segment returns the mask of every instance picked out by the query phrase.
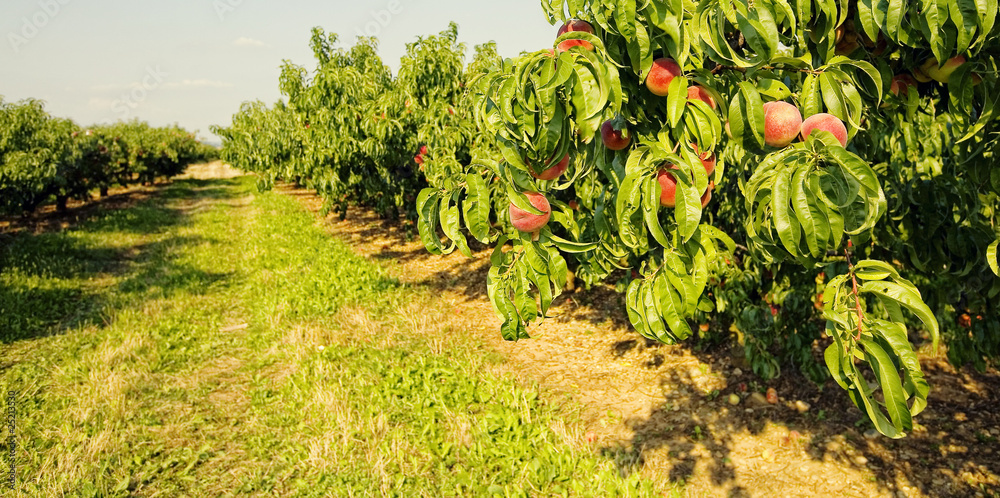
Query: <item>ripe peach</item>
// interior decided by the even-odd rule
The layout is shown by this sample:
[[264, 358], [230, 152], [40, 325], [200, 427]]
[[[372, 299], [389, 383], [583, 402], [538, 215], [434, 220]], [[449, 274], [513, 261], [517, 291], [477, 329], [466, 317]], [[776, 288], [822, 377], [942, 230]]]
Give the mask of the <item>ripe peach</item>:
[[611, 119], [602, 124], [601, 131], [602, 140], [605, 146], [610, 150], [616, 151], [625, 149], [630, 145], [631, 139], [629, 136], [623, 136], [623, 130], [615, 129]]
[[838, 139], [842, 146], [846, 147], [848, 134], [844, 123], [836, 117], [827, 113], [820, 113], [807, 118], [801, 125], [801, 134], [803, 142], [810, 135], [813, 130], [824, 130], [830, 132]]
[[708, 176], [711, 176], [714, 172], [716, 168], [717, 158], [715, 154], [709, 150], [702, 154], [701, 155], [697, 145], [698, 144], [692, 143], [693, 149], [696, 154], [699, 154], [699, 156]]
[[966, 62], [966, 58], [960, 55], [947, 60], [944, 64], [939, 67], [936, 59], [932, 57], [928, 59], [921, 65], [920, 69], [929, 77], [941, 83], [947, 83], [952, 73]]
[[[537, 174], [533, 171], [531, 171], [531, 175], [537, 179], [546, 181], [553, 180], [559, 177], [567, 170], [570, 159], [569, 153], [563, 159], [554, 165], [547, 168], [541, 173]], [[552, 159], [546, 164], [552, 164]]]
[[657, 180], [661, 186], [660, 205], [666, 207], [675, 207], [675, 200], [677, 181], [673, 174], [667, 172], [667, 169], [678, 169], [673, 164], [658, 171]]
[[915, 80], [921, 83], [927, 83], [933, 81], [924, 71], [918, 67], [912, 69], [912, 73]]
[[710, 181], [708, 187], [704, 193], [701, 198], [701, 204], [703, 209], [708, 205], [712, 198], [712, 193], [714, 189], [714, 182]]
[[682, 74], [682, 69], [673, 59], [667, 58], [661, 58], [654, 60], [653, 65], [646, 78], [646, 86], [652, 93], [658, 96], [667, 96], [669, 89], [669, 85], [674, 78]]
[[891, 79], [890, 92], [898, 96], [907, 96], [910, 87], [917, 87], [917, 81], [911, 76], [907, 74], [900, 74], [895, 76]]
[[569, 32], [576, 31], [581, 31], [593, 34], [595, 32], [592, 25], [586, 21], [573, 19], [568, 21], [561, 26], [558, 32], [557, 36], [561, 36]]
[[700, 100], [706, 103], [714, 110], [718, 107], [710, 93], [703, 87], [699, 85], [689, 86], [687, 96], [688, 100]]
[[586, 50], [591, 51], [594, 49], [593, 44], [587, 41], [583, 40], [575, 39], [566, 40], [558, 44], [557, 47], [560, 52], [564, 52], [568, 51], [575, 46], [579, 46]]
[[547, 224], [551, 215], [551, 207], [546, 197], [540, 193], [534, 192], [526, 192], [525, 194], [534, 207], [543, 213], [539, 215], [532, 214], [519, 208], [512, 202], [510, 203], [509, 212], [511, 223], [518, 230], [522, 232], [534, 232], [539, 230]]
[[790, 144], [799, 133], [802, 123], [801, 113], [795, 105], [782, 101], [764, 103], [765, 125], [765, 143], [772, 147], [784, 147]]

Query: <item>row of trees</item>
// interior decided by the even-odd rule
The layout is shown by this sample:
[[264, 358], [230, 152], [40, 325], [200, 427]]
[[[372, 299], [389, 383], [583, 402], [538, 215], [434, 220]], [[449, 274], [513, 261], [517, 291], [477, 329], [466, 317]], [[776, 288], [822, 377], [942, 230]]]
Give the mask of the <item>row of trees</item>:
[[0, 99], [0, 213], [16, 214], [34, 211], [39, 206], [54, 199], [60, 209], [64, 209], [69, 199], [88, 200], [96, 190], [105, 196], [111, 186], [150, 182], [159, 177], [169, 177], [182, 173], [188, 164], [212, 159], [219, 154], [217, 150], [196, 140], [193, 134], [175, 126], [158, 128], [136, 121], [83, 128], [70, 120], [51, 116], [38, 100], [26, 100], [14, 103]]
[[223, 135], [227, 161], [260, 174], [266, 185], [279, 178], [310, 184], [342, 212], [351, 201], [374, 207], [385, 215], [416, 214], [423, 243], [432, 253], [469, 252], [470, 238], [495, 247], [487, 289], [508, 340], [524, 339], [572, 277], [588, 286], [606, 281], [621, 290], [631, 323], [643, 335], [669, 344], [695, 337], [707, 342], [740, 341], [755, 372], [766, 380], [792, 364], [818, 383], [833, 376], [884, 435], [900, 437], [909, 431], [929, 392], [911, 342], [946, 343], [951, 362], [983, 368], [1000, 358], [1000, 283], [997, 255], [1000, 172], [995, 158], [998, 103], [996, 5], [946, 0], [931, 8], [850, 1], [621, 2], [617, 0], [542, 0], [550, 22], [565, 22], [552, 46], [501, 61], [490, 46], [479, 47], [474, 61], [464, 69], [455, 29], [412, 43], [395, 78], [375, 55], [375, 40], [362, 38], [349, 50], [333, 50], [337, 37], [314, 31], [315, 73], [287, 65], [280, 81], [286, 99], [271, 108], [247, 103]]
[[[279, 178], [300, 183], [316, 190], [329, 208], [345, 215], [347, 207], [353, 203], [369, 206], [390, 219], [405, 216], [416, 219], [415, 202], [418, 193], [428, 185], [425, 164], [435, 158], [445, 167], [459, 172], [470, 160], [479, 140], [466, 91], [468, 69], [464, 63], [465, 46], [457, 41], [457, 26], [452, 24], [447, 31], [409, 43], [398, 74], [394, 76], [378, 55], [376, 38], [362, 38], [350, 49], [337, 48], [338, 37], [314, 28], [310, 42], [317, 64], [314, 71], [287, 62], [281, 71], [280, 86], [284, 99], [270, 107], [259, 101], [245, 103], [233, 119], [231, 126], [212, 128], [223, 140], [222, 158], [244, 170], [259, 174], [262, 187], [269, 188]], [[493, 44], [476, 47], [476, 62], [497, 57]]]

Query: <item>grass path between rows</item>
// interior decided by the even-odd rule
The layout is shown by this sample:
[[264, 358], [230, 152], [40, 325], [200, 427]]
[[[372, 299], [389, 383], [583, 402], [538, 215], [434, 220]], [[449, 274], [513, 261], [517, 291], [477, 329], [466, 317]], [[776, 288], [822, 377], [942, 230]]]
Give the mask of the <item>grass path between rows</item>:
[[[400, 285], [375, 264], [353, 254], [345, 244], [330, 238], [294, 200], [275, 194], [257, 194], [249, 178], [177, 182], [155, 197], [129, 209], [103, 212], [73, 230], [0, 240], [0, 389], [16, 392], [16, 482], [14, 496], [388, 496], [523, 495], [638, 496], [678, 492], [632, 476], [621, 478], [616, 464], [585, 446], [572, 410], [541, 396], [536, 388], [520, 385], [505, 371], [502, 358], [462, 334], [427, 290]], [[0, 446], [3, 482], [10, 467], [8, 429]]]

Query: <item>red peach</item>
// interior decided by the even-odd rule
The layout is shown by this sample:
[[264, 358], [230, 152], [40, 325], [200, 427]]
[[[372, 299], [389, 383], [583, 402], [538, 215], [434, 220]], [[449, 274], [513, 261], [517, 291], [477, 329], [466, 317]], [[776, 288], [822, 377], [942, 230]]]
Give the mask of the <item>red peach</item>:
[[693, 149], [696, 154], [699, 154], [699, 156], [708, 176], [711, 176], [714, 172], [716, 168], [717, 158], [715, 154], [710, 151], [701, 154], [696, 143], [692, 143]]
[[801, 125], [801, 134], [803, 142], [808, 137], [813, 130], [824, 130], [830, 132], [837, 138], [841, 145], [846, 147], [848, 136], [847, 130], [843, 122], [833, 115], [826, 113], [821, 113], [808, 117]]
[[[541, 173], [536, 174], [533, 170], [530, 174], [537, 179], [546, 181], [553, 180], [559, 177], [567, 170], [570, 159], [569, 153], [563, 159], [556, 164], [547, 168]], [[546, 164], [552, 164], [552, 160], [551, 160]]]
[[658, 96], [667, 96], [669, 89], [669, 85], [674, 78], [682, 74], [682, 69], [672, 58], [660, 58], [653, 61], [653, 65], [648, 74], [645, 82], [648, 89], [654, 94]]
[[701, 201], [702, 208], [705, 208], [712, 199], [712, 193], [714, 189], [715, 183], [710, 181], [708, 187], [705, 192], [702, 196]]
[[594, 49], [593, 44], [587, 41], [578, 39], [569, 39], [571, 40], [566, 40], [558, 44], [557, 47], [560, 52], [564, 52], [568, 51], [575, 46], [579, 46], [586, 50], [591, 51]]
[[675, 207], [675, 201], [677, 182], [677, 180], [672, 173], [667, 172], [667, 169], [678, 169], [673, 165], [669, 165], [668, 168], [662, 169], [658, 172], [657, 179], [661, 187], [660, 204], [665, 207]]
[[918, 85], [917, 81], [910, 74], [900, 74], [893, 77], [890, 84], [890, 92], [898, 96], [903, 95], [907, 95], [910, 87], [917, 87]]
[[631, 139], [629, 136], [623, 136], [623, 130], [615, 129], [611, 119], [602, 124], [601, 131], [602, 140], [605, 146], [610, 150], [617, 151], [625, 149], [630, 145]]
[[522, 232], [534, 232], [539, 230], [547, 224], [551, 215], [551, 207], [546, 197], [539, 193], [535, 192], [526, 192], [525, 194], [533, 206], [544, 214], [537, 215], [533, 214], [519, 208], [512, 202], [510, 203], [509, 212], [511, 223], [518, 230]]
[[801, 113], [795, 105], [782, 101], [764, 103], [765, 125], [765, 143], [772, 147], [784, 147], [790, 144], [799, 133], [802, 123]]
[[718, 107], [714, 99], [708, 91], [703, 87], [699, 85], [689, 86], [687, 96], [688, 100], [700, 100], [706, 103], [714, 110]]
[[589, 22], [574, 19], [568, 21], [561, 26], [558, 32], [557, 36], [561, 36], [569, 32], [577, 31], [581, 31], [593, 34], [594, 32], [593, 26]]

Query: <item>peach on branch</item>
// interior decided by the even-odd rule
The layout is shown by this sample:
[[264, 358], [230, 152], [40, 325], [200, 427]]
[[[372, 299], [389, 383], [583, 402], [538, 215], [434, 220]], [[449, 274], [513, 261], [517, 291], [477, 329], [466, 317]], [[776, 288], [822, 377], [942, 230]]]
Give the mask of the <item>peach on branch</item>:
[[654, 94], [658, 96], [667, 96], [670, 84], [674, 78], [682, 74], [682, 69], [672, 58], [660, 58], [654, 60], [645, 82], [648, 89]]
[[772, 147], [784, 147], [788, 145], [798, 136], [802, 123], [802, 118], [799, 109], [792, 104], [782, 101], [766, 102], [763, 106], [765, 117], [765, 144]]
[[610, 150], [617, 151], [627, 148], [630, 144], [631, 138], [623, 133], [626, 130], [620, 129], [616, 129], [612, 119], [602, 123], [601, 132], [602, 140], [606, 148]]
[[[594, 34], [593, 26], [588, 22], [580, 20], [570, 20], [561, 26], [558, 32], [557, 36], [561, 36], [570, 32], [584, 32]], [[580, 46], [587, 50], [593, 50], [593, 44], [584, 40], [574, 39], [560, 42], [557, 47], [559, 51], [567, 51], [574, 46]]]
[[551, 158], [547, 165], [551, 165], [541, 173], [536, 173], [532, 171], [529, 173], [536, 179], [548, 181], [553, 180], [559, 177], [567, 170], [570, 159], [569, 154], [566, 154], [564, 158], [553, 166]]
[[689, 86], [687, 96], [688, 100], [700, 100], [706, 103], [714, 110], [718, 107], [714, 99], [708, 91], [703, 87], [699, 85]]
[[530, 233], [538, 231], [548, 223], [551, 215], [551, 207], [546, 197], [540, 193], [534, 192], [525, 192], [525, 195], [533, 206], [543, 214], [532, 214], [518, 207], [512, 202], [510, 203], [509, 212], [511, 223], [518, 230], [522, 232]]
[[966, 58], [960, 55], [947, 60], [944, 64], [939, 66], [936, 58], [929, 58], [922, 64], [920, 68], [922, 72], [932, 79], [941, 83], [948, 83], [951, 74], [966, 62]]
[[659, 171], [657, 175], [657, 180], [661, 187], [660, 202], [661, 206], [668, 207], [675, 207], [675, 200], [677, 185], [677, 180], [675, 176], [667, 171], [667, 169], [677, 169], [677, 167], [673, 165], [664, 165], [664, 168]]
[[558, 32], [557, 36], [561, 36], [569, 32], [578, 31], [586, 32], [592, 34], [595, 32], [592, 25], [588, 22], [581, 20], [574, 19], [568, 21], [561, 26]]
[[928, 76], [924, 71], [918, 67], [912, 69], [912, 74], [915, 80], [921, 83], [928, 83], [934, 80]]
[[696, 143], [692, 143], [693, 149], [696, 154], [699, 154], [699, 158], [704, 166], [707, 175], [710, 176], [715, 172], [717, 160], [716, 154], [711, 151], [707, 151], [701, 154]]
[[837, 138], [841, 145], [846, 147], [848, 135], [847, 130], [843, 122], [833, 115], [826, 113], [821, 113], [808, 117], [801, 125], [801, 131], [802, 141], [806, 140], [813, 130], [824, 130], [830, 132]]
[[701, 198], [701, 204], [703, 209], [708, 205], [712, 198], [712, 193], [715, 186], [714, 182], [709, 182], [708, 187], [704, 193]]
[[909, 87], [917, 87], [918, 83], [910, 74], [900, 74], [893, 77], [890, 84], [890, 92], [897, 96], [904, 96], [908, 95]]
[[571, 40], [566, 40], [558, 44], [557, 47], [560, 52], [564, 52], [568, 51], [575, 46], [579, 46], [588, 51], [593, 50], [593, 44], [587, 41], [578, 39], [569, 39]]

